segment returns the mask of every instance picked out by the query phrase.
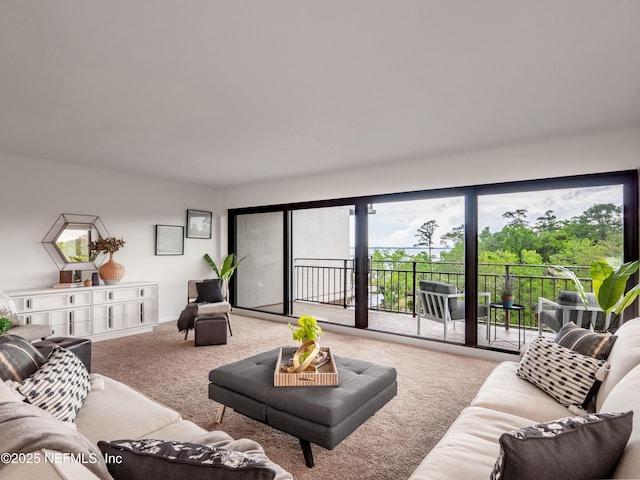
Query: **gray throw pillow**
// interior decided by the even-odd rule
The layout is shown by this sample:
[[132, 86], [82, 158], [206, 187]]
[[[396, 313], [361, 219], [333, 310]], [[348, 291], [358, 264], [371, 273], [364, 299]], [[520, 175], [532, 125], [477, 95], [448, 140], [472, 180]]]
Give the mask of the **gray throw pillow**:
[[20, 336], [4, 334], [6, 335], [0, 335], [0, 378], [2, 381], [11, 380], [19, 382], [36, 372], [46, 361], [45, 357], [30, 343]]
[[115, 480], [160, 479], [165, 478], [175, 480], [273, 480], [275, 472], [264, 464], [240, 452], [186, 442], [179, 442], [148, 439], [140, 440], [117, 440], [109, 442], [99, 441], [98, 446], [103, 453], [109, 472]]
[[617, 337], [609, 333], [595, 333], [583, 328], [579, 327], [573, 322], [569, 322], [561, 328], [556, 337], [555, 342], [562, 346], [582, 354], [586, 355], [599, 359], [606, 360]]
[[622, 456], [631, 433], [633, 411], [618, 413], [589, 414], [577, 417], [569, 417], [528, 427], [503, 434], [500, 438], [500, 453], [491, 475], [491, 480], [506, 480], [510, 479], [527, 480], [552, 479], [573, 480], [582, 480], [610, 478]]

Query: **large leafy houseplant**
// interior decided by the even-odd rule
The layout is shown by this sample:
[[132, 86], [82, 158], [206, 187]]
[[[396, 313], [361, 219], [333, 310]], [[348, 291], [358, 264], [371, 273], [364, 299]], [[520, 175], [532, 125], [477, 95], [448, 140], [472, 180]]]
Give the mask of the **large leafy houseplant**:
[[[625, 293], [626, 286], [629, 278], [637, 272], [640, 266], [640, 261], [627, 262], [615, 268], [603, 259], [592, 262], [590, 270], [593, 291], [599, 307], [604, 311], [605, 315], [613, 314], [610, 324], [610, 328], [616, 327], [622, 312], [633, 303], [640, 293], [640, 284], [636, 284]], [[590, 305], [587, 296], [587, 291], [575, 273], [565, 267], [559, 266], [552, 267], [563, 276], [570, 278], [573, 282], [586, 308]]]
[[217, 276], [219, 278], [227, 282], [232, 276], [240, 264], [246, 257], [243, 257], [235, 263], [234, 262], [235, 255], [233, 253], [229, 253], [223, 260], [219, 269], [218, 267], [209, 254], [204, 254], [204, 258], [208, 265], [213, 269]]

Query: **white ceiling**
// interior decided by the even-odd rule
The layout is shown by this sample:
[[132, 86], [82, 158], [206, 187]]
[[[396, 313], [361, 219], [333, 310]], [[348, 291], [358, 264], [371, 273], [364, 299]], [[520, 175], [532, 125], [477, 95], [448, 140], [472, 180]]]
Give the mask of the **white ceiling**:
[[437, 155], [640, 123], [640, 0], [257, 0], [1, 0], [0, 5], [0, 152], [164, 177], [211, 186], [225, 186]]

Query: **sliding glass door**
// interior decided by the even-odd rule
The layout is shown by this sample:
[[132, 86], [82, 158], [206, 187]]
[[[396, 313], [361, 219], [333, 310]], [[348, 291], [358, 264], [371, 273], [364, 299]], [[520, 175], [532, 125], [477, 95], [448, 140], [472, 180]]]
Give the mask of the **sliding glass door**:
[[240, 215], [235, 218], [236, 225], [235, 246], [235, 252], [239, 258], [246, 257], [237, 271], [233, 278], [236, 282], [234, 291], [236, 303], [239, 307], [281, 314], [286, 314], [284, 302], [285, 272], [283, 268], [285, 240], [283, 226], [284, 212], [268, 212]]
[[[550, 265], [567, 265], [588, 281], [588, 265], [597, 258], [605, 258], [614, 263], [638, 259], [638, 177], [635, 171], [466, 187], [229, 210], [229, 250], [246, 259], [232, 279], [233, 306], [295, 317], [308, 313], [326, 322], [428, 339], [518, 352], [541, 327], [543, 335], [553, 335], [553, 321], [544, 318], [540, 299], [558, 300], [560, 292], [572, 287], [551, 274]], [[502, 308], [500, 284], [509, 279], [515, 295], [515, 308]]]
[[296, 317], [306, 314], [328, 322], [351, 326], [355, 325], [355, 282], [353, 265], [354, 229], [353, 215], [354, 209], [353, 205], [291, 210], [291, 293], [291, 303], [290, 314]]
[[[585, 319], [583, 327], [589, 328], [587, 314], [578, 314], [582, 303], [571, 280], [558, 275], [551, 266], [558, 265], [568, 268], [578, 276], [587, 289], [591, 291], [590, 264], [597, 259], [605, 259], [614, 266], [624, 261], [624, 186], [620, 182], [615, 184], [487, 194], [478, 196], [478, 286], [491, 294], [498, 305], [491, 308], [491, 327], [488, 331], [485, 324], [479, 325], [478, 334], [479, 343], [509, 350], [519, 350], [540, 332], [552, 339], [563, 324], [564, 308], [573, 301], [576, 308], [567, 315], [576, 321]], [[502, 308], [502, 294], [507, 282], [517, 309]]]

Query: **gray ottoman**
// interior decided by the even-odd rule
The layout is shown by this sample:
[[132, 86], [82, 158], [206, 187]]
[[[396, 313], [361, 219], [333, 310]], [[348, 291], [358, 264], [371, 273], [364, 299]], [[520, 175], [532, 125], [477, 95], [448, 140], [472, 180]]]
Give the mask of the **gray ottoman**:
[[273, 387], [273, 376], [279, 348], [243, 360], [213, 369], [209, 375], [209, 398], [242, 414], [297, 437], [300, 441], [307, 466], [313, 467], [313, 458], [310, 444], [314, 443], [327, 449], [333, 449], [397, 394], [396, 368], [360, 360], [334, 356], [338, 371], [339, 385], [329, 387]]
[[227, 343], [227, 317], [223, 314], [207, 314], [203, 315], [198, 315], [195, 319], [194, 323], [195, 339], [195, 346], [219, 345]]
[[32, 344], [47, 358], [54, 346], [57, 345], [70, 351], [77, 355], [84, 364], [88, 371], [91, 371], [91, 339], [69, 337], [52, 337]]

